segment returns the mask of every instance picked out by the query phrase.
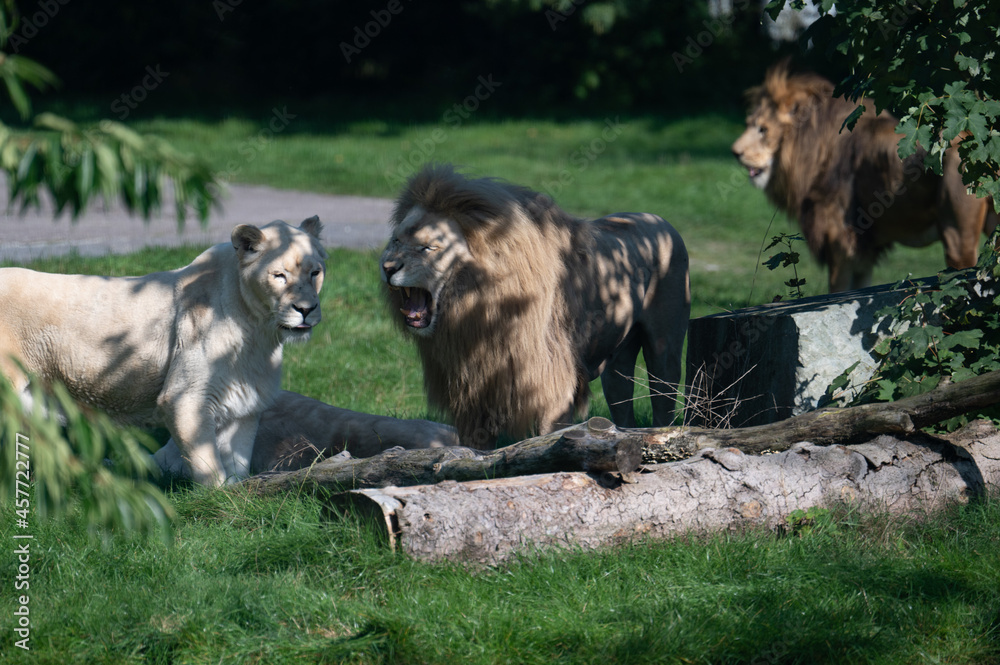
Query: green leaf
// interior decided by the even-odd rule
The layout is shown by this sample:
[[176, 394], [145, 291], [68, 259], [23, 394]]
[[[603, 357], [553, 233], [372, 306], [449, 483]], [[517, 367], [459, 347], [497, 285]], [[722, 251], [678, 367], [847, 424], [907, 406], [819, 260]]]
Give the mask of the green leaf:
[[8, 93], [15, 108], [23, 120], [29, 117], [31, 110], [30, 102], [19, 80], [13, 73], [8, 70], [3, 70], [2, 75]]
[[858, 105], [845, 119], [841, 127], [841, 131], [848, 130], [853, 130], [856, 124], [865, 111], [865, 107], [862, 105]]
[[969, 118], [962, 115], [949, 115], [946, 120], [943, 133], [944, 140], [949, 142], [955, 138], [960, 133], [969, 128]]
[[939, 349], [953, 349], [957, 347], [961, 347], [971, 349], [978, 349], [983, 335], [983, 330], [971, 329], [969, 330], [958, 331], [946, 336], [939, 344]]
[[979, 113], [971, 113], [967, 119], [967, 126], [973, 137], [979, 140], [987, 139], [990, 133], [989, 124], [986, 117]]
[[779, 14], [786, 4], [786, 0], [770, 0], [764, 8], [764, 11], [769, 15], [772, 20], [776, 20]]
[[973, 76], [978, 75], [980, 68], [979, 61], [975, 58], [960, 53], [955, 55], [955, 60], [960, 70], [969, 72]]
[[72, 121], [57, 115], [48, 112], [44, 112], [35, 117], [34, 122], [35, 126], [43, 129], [47, 129], [62, 133], [74, 133], [78, 131], [77, 125]]
[[781, 265], [784, 259], [784, 253], [778, 253], [764, 261], [762, 264], [772, 271], [778, 269]]

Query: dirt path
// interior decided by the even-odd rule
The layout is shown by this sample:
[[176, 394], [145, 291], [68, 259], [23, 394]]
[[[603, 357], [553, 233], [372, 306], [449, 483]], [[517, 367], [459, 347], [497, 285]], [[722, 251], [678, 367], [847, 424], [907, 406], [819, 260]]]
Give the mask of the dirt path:
[[165, 205], [163, 213], [149, 222], [130, 216], [117, 204], [106, 209], [99, 201], [74, 222], [67, 213], [54, 220], [52, 206], [46, 206], [40, 211], [32, 209], [22, 215], [4, 209], [0, 221], [0, 261], [21, 263], [35, 258], [65, 254], [74, 250], [87, 256], [130, 252], [146, 246], [207, 245], [227, 241], [234, 225], [241, 223], [263, 224], [279, 218], [294, 224], [315, 214], [324, 224], [323, 240], [326, 245], [360, 249], [381, 248], [388, 238], [388, 221], [392, 207], [391, 200], [365, 197], [338, 196], [274, 189], [262, 186], [231, 185], [223, 201], [223, 209], [212, 213], [207, 227], [202, 228], [196, 219], [189, 219], [183, 231], [179, 230], [172, 206]]

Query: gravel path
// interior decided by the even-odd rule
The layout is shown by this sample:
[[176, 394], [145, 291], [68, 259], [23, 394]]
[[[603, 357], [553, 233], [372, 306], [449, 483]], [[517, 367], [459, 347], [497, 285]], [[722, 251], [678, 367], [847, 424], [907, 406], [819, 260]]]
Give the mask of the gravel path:
[[377, 198], [327, 195], [277, 189], [261, 186], [230, 185], [221, 212], [214, 210], [205, 229], [194, 219], [188, 220], [183, 231], [179, 231], [172, 205], [165, 205], [162, 214], [146, 223], [139, 217], [130, 216], [117, 204], [106, 209], [100, 201], [74, 222], [67, 213], [54, 220], [52, 207], [45, 205], [41, 211], [31, 209], [23, 215], [4, 209], [0, 221], [0, 260], [21, 263], [35, 258], [60, 255], [74, 251], [89, 256], [129, 252], [148, 246], [207, 245], [227, 241], [234, 226], [240, 223], [264, 224], [278, 218], [294, 224], [316, 214], [324, 224], [323, 240], [325, 245], [360, 249], [382, 248], [388, 237], [388, 221], [392, 208], [392, 200]]

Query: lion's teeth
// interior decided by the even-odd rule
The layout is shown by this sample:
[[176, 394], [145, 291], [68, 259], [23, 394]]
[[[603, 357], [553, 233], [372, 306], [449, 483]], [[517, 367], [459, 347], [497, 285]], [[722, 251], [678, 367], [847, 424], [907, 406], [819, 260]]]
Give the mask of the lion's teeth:
[[399, 310], [401, 313], [408, 316], [410, 311], [405, 308], [400, 307]]
[[403, 290], [407, 298], [411, 297], [410, 296], [410, 291], [411, 291], [410, 287], [403, 287]]

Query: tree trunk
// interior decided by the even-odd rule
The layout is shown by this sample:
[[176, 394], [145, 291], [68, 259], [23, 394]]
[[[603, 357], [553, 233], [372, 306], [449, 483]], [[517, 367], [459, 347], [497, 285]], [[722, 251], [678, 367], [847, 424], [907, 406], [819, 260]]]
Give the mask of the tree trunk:
[[747, 453], [783, 451], [804, 440], [818, 445], [849, 444], [869, 440], [879, 434], [904, 435], [957, 415], [1000, 403], [1000, 370], [956, 383], [947, 384], [925, 394], [889, 403], [871, 404], [843, 409], [825, 408], [768, 425], [726, 430], [685, 427], [673, 427], [619, 430], [605, 418], [594, 418], [585, 423], [486, 453], [460, 447], [408, 450], [390, 450], [369, 458], [334, 457], [297, 471], [260, 474], [245, 482], [255, 491], [266, 494], [298, 488], [304, 484], [336, 490], [428, 484], [449, 480], [463, 481], [565, 471], [614, 472], [621, 474], [635, 471], [640, 465], [685, 459], [707, 448], [734, 448]]
[[987, 487], [1000, 488], [1000, 436], [990, 422], [978, 421], [946, 439], [917, 434], [904, 438], [882, 435], [867, 443], [848, 446], [801, 443], [784, 452], [770, 455], [747, 455], [734, 448], [706, 450], [686, 461], [655, 465], [650, 473], [625, 474], [624, 481], [610, 484], [591, 473], [565, 472], [461, 483], [451, 481], [413, 487], [355, 490], [336, 498], [372, 512], [387, 531], [391, 543], [415, 558], [428, 561], [449, 560], [496, 564], [518, 551], [537, 547], [568, 546], [589, 548], [622, 542], [638, 537], [665, 538], [684, 533], [731, 529], [751, 524], [778, 529], [793, 511], [847, 502], [897, 512], [919, 511], [982, 494]]

